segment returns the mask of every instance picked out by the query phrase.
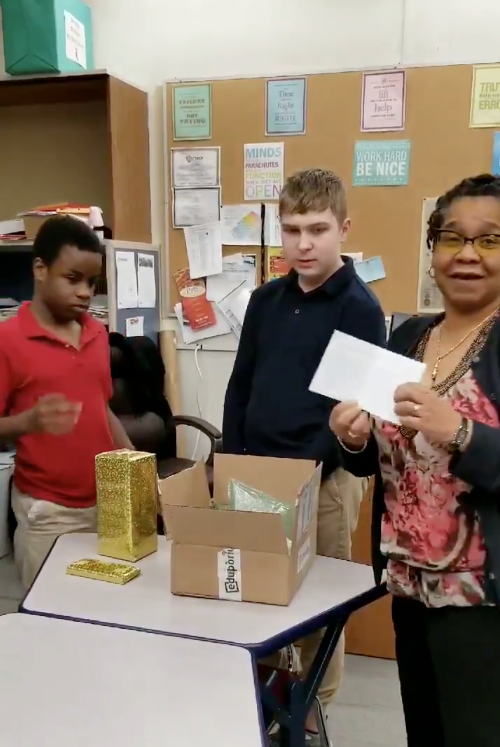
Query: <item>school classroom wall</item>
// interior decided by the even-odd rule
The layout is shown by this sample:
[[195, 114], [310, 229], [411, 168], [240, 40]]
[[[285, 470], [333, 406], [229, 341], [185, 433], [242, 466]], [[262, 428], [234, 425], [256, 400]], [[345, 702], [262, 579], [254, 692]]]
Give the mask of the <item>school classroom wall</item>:
[[[499, 62], [497, 29], [500, 25], [500, 3], [496, 0], [377, 0], [308, 0], [239, 0], [140, 0], [87, 0], [93, 11], [96, 66], [146, 90], [150, 95], [151, 181], [153, 241], [165, 243], [165, 220], [167, 209], [165, 199], [162, 82], [172, 80], [248, 76], [272, 76], [416, 66]], [[179, 357], [184, 413], [198, 414], [198, 399], [202, 416], [217, 425], [221, 424], [224, 392], [234, 359], [235, 345], [232, 340], [220, 338], [203, 347], [197, 357], [202, 376], [200, 381], [193, 351], [180, 349]], [[196, 434], [186, 432], [187, 453], [191, 456], [196, 444]], [[198, 454], [207, 448], [202, 438], [198, 445]], [[165, 318], [165, 328], [173, 327], [172, 320]]]

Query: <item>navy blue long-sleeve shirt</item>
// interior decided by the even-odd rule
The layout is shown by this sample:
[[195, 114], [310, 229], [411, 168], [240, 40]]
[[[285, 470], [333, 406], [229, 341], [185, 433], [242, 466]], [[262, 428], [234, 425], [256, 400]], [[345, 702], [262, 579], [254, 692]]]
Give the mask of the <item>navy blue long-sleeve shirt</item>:
[[234, 366], [225, 397], [223, 424], [223, 448], [226, 453], [248, 454], [264, 456], [313, 459], [323, 463], [323, 479], [343, 463], [341, 450], [328, 425], [333, 402], [327, 398], [309, 391], [309, 386], [333, 332], [337, 330], [384, 347], [386, 339], [385, 319], [378, 300], [356, 273], [351, 258], [344, 257], [344, 266], [337, 271], [318, 289], [306, 293], [299, 288], [297, 274], [292, 272], [285, 277], [265, 284], [254, 291], [249, 302]]

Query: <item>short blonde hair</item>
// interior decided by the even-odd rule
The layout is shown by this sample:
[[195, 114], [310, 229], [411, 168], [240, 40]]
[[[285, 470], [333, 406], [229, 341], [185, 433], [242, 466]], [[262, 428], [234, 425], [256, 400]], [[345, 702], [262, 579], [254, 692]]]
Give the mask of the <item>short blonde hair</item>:
[[330, 208], [339, 222], [343, 223], [347, 216], [347, 202], [345, 189], [341, 179], [332, 171], [317, 168], [299, 171], [288, 178], [281, 191], [279, 201], [279, 216], [286, 214], [304, 214], [310, 212], [322, 212]]

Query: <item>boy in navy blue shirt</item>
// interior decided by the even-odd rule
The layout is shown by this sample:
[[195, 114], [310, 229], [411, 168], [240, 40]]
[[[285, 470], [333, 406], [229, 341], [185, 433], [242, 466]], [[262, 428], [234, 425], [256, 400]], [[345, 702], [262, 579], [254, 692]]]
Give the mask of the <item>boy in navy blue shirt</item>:
[[[385, 346], [385, 319], [378, 300], [356, 273], [352, 259], [341, 255], [341, 247], [350, 229], [344, 188], [340, 178], [331, 171], [313, 169], [299, 172], [288, 179], [280, 196], [279, 208], [284, 258], [291, 270], [286, 277], [264, 284], [252, 294], [246, 314], [234, 367], [225, 398], [223, 429], [223, 444], [225, 453], [311, 459], [324, 463], [318, 520], [318, 553], [329, 557], [350, 558], [352, 532], [356, 525], [365, 483], [343, 471], [341, 450], [328, 424], [332, 401], [309, 391], [309, 386], [332, 334], [337, 330], [378, 345]], [[343, 668], [343, 639], [339, 644], [318, 693], [322, 705], [327, 705], [338, 691]], [[308, 670], [319, 646], [321, 635], [313, 635], [301, 642], [301, 667]], [[307, 720], [308, 743], [318, 741], [316, 719], [311, 712]]]

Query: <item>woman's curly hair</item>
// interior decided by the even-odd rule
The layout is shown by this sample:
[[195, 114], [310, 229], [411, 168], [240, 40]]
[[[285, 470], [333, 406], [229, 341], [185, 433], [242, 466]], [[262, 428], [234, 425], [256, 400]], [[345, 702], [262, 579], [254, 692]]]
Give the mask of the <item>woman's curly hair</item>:
[[446, 211], [456, 199], [467, 197], [477, 197], [490, 196], [500, 199], [500, 178], [489, 174], [482, 174], [474, 177], [468, 177], [452, 188], [443, 195], [437, 200], [436, 207], [430, 217], [428, 222], [427, 239], [427, 245], [429, 249], [433, 248], [437, 238], [437, 231], [441, 228]]

